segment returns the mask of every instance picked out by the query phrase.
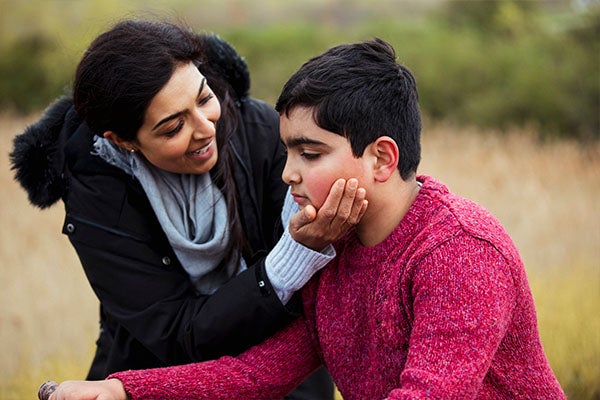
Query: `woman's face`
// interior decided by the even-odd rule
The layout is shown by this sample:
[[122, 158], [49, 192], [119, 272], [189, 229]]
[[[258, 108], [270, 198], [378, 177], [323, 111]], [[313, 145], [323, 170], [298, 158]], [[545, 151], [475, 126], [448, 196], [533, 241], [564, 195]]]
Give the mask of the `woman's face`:
[[220, 103], [208, 85], [205, 78], [193, 63], [178, 66], [167, 83], [152, 100], [145, 114], [143, 124], [139, 130], [134, 145], [151, 164], [166, 171], [183, 174], [200, 174], [209, 171], [216, 163], [218, 157], [216, 135], [216, 124], [221, 114]]

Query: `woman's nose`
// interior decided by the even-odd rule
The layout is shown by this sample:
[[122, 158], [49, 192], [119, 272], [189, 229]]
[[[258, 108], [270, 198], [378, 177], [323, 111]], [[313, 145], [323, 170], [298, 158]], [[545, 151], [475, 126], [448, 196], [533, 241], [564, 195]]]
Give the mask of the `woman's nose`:
[[197, 111], [194, 115], [193, 121], [194, 127], [194, 139], [201, 139], [207, 137], [216, 135], [216, 124], [217, 120], [206, 114], [201, 111]]

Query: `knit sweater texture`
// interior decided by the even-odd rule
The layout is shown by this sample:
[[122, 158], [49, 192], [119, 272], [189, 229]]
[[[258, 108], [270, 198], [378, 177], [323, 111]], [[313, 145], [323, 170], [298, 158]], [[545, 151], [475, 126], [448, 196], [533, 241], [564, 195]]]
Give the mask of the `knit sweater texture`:
[[545, 356], [538, 332], [535, 308], [522, 261], [512, 241], [496, 219], [475, 203], [451, 194], [446, 187], [430, 177], [418, 176], [422, 186], [419, 194], [398, 226], [382, 243], [368, 247], [362, 246], [353, 230], [336, 244], [337, 257], [307, 284], [303, 291], [304, 315], [271, 338], [237, 357], [223, 357], [218, 360], [159, 369], [121, 372], [110, 376], [120, 379], [131, 399], [280, 399], [320, 364], [326, 365], [344, 399], [390, 399], [564, 399], [565, 395], [555, 377]]

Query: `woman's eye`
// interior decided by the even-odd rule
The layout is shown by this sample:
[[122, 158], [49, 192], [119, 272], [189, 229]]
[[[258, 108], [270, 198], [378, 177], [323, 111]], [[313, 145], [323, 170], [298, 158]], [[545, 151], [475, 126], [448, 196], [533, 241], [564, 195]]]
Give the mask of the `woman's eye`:
[[206, 96], [203, 97], [198, 100], [198, 105], [202, 106], [203, 105], [207, 103], [212, 99], [214, 98], [214, 94], [212, 93], [211, 93]]
[[183, 120], [179, 120], [177, 126], [173, 129], [164, 133], [165, 136], [168, 137], [172, 137], [176, 135], [182, 128], [184, 123]]

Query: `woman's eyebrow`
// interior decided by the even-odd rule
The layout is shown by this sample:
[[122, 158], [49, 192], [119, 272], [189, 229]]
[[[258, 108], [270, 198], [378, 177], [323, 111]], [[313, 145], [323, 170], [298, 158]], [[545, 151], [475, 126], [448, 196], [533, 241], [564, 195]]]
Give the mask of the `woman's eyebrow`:
[[[176, 118], [177, 118], [185, 112], [186, 111], [179, 111], [164, 118], [157, 123], [152, 129], [152, 131], [156, 130], [158, 127], [167, 122]], [[200, 85], [197, 97], [198, 98], [200, 97], [203, 91], [206, 82], [206, 78], [203, 77], [201, 82]]]

